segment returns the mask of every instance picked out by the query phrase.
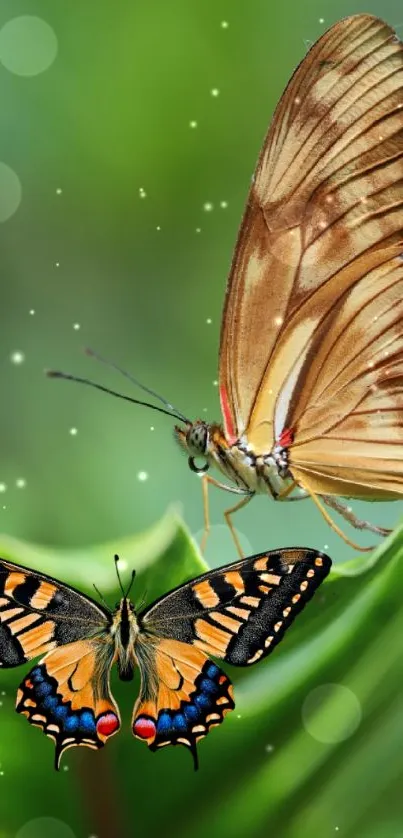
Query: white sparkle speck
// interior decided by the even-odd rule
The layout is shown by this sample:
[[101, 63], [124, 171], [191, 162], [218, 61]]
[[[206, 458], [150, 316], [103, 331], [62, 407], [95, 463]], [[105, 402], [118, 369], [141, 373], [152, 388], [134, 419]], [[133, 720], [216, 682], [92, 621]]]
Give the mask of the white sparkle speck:
[[73, 325], [73, 329], [77, 331], [78, 330], [80, 329], [80, 324], [78, 323], [74, 323]]
[[18, 365], [22, 364], [25, 360], [25, 356], [23, 352], [19, 351], [15, 351], [11, 354], [10, 359], [13, 364]]
[[138, 478], [139, 482], [145, 482], [148, 478], [148, 473], [145, 471], [139, 471], [137, 475], [137, 480]]
[[208, 201], [209, 202], [205, 202], [203, 206], [203, 210], [207, 212], [211, 212], [212, 211], [214, 207], [213, 203]]
[[275, 325], [282, 325], [283, 321], [283, 318], [279, 316], [277, 317], [275, 317], [274, 320]]
[[240, 719], [242, 717], [241, 714], [237, 714], [237, 718]]
[[62, 190], [60, 187], [56, 189], [56, 193], [57, 195], [61, 195], [62, 194]]
[[210, 92], [212, 97], [216, 98], [217, 97], [218, 97], [220, 92], [218, 88], [212, 88]]
[[220, 208], [225, 209], [228, 207], [228, 202], [224, 200], [223, 200], [221, 201], [220, 202]]
[[155, 429], [155, 427], [154, 426], [150, 426], [150, 431], [154, 431]]
[[139, 197], [143, 199], [147, 197], [147, 194], [142, 186], [141, 188], [140, 186], [139, 191]]
[[218, 380], [213, 380], [213, 386], [217, 387], [218, 385]]
[[329, 545], [327, 544], [325, 544], [324, 547], [325, 550], [329, 549]]
[[56, 267], [60, 267], [60, 262], [56, 262], [55, 265]]
[[158, 225], [156, 228], [157, 231], [160, 231], [161, 229], [162, 228]]
[[265, 746], [265, 749], [267, 753], [272, 753], [274, 750], [274, 746], [271, 744], [269, 744]]
[[70, 435], [74, 436], [77, 435], [78, 431], [79, 430], [75, 427], [71, 427], [69, 430]]
[[211, 318], [207, 318], [206, 320], [206, 324], [210, 325], [211, 323], [212, 325], [212, 320]]
[[26, 480], [23, 478], [18, 478], [16, 481], [16, 487], [20, 489], [25, 488], [26, 486]]
[[197, 128], [198, 124], [196, 120], [192, 120], [189, 122], [189, 126], [192, 130], [193, 129]]
[[319, 23], [322, 24], [324, 23], [324, 18], [319, 18]]
[[33, 309], [32, 308], [29, 312], [29, 313], [32, 317], [35, 313], [35, 310]]
[[201, 228], [199, 227], [197, 228], [196, 228], [195, 232], [197, 233], [201, 233]]
[[222, 20], [221, 23], [221, 29], [228, 29], [229, 25], [228, 20]]
[[4, 482], [0, 482], [0, 492], [3, 493], [7, 490], [7, 486]]

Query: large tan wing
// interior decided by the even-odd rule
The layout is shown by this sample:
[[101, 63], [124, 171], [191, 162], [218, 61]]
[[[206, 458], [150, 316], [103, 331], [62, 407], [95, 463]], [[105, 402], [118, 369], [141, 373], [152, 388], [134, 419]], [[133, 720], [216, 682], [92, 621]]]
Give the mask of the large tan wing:
[[220, 367], [221, 399], [227, 435], [237, 437], [247, 430], [248, 440], [257, 452], [268, 452], [295, 415], [309, 405], [309, 389], [304, 389], [308, 371], [338, 313], [352, 289], [372, 271], [389, 262], [403, 275], [399, 260], [403, 235], [402, 181], [403, 73], [402, 46], [389, 26], [370, 15], [358, 15], [340, 21], [321, 37], [295, 72], [277, 108], [259, 160], [235, 254], [228, 285], [221, 336]]
[[391, 498], [403, 494], [403, 247], [400, 255], [389, 258], [388, 248], [382, 251], [385, 261], [358, 281], [338, 306], [330, 327], [323, 337], [305, 380], [300, 403], [290, 418], [294, 432], [294, 442], [290, 451], [290, 466], [294, 477], [313, 491], [366, 498]]

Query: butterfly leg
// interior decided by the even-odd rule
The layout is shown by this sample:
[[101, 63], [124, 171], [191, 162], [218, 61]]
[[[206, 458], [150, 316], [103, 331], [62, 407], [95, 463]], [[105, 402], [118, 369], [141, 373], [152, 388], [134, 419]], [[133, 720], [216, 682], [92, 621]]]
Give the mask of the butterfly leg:
[[241, 558], [244, 557], [232, 523], [227, 519], [227, 515], [230, 515], [238, 509], [245, 505], [251, 498], [253, 494], [246, 493], [242, 490], [225, 484], [206, 474], [201, 477], [202, 486], [204, 519], [204, 530], [200, 545], [201, 552], [204, 553], [208, 537], [210, 533], [209, 498], [208, 494], [209, 484], [221, 489], [243, 496], [241, 502], [225, 512], [224, 515]]
[[228, 509], [224, 512], [224, 516], [227, 524], [229, 528], [237, 550], [239, 555], [241, 559], [245, 558], [242, 548], [235, 529], [231, 519], [231, 516], [236, 512], [248, 504], [253, 496], [253, 493], [250, 493], [242, 498], [239, 502], [232, 507]]
[[368, 530], [377, 534], [385, 536], [391, 533], [392, 529], [380, 527], [372, 524], [369, 522], [359, 519], [349, 508], [332, 496], [326, 495], [322, 495], [323, 499], [328, 506], [336, 510], [340, 514], [355, 528], [361, 530]]
[[311, 498], [331, 528], [341, 537], [343, 541], [354, 549], [363, 552], [369, 552], [373, 550], [373, 547], [364, 547], [357, 544], [348, 538], [333, 520], [316, 494], [305, 485], [303, 487], [309, 494]]

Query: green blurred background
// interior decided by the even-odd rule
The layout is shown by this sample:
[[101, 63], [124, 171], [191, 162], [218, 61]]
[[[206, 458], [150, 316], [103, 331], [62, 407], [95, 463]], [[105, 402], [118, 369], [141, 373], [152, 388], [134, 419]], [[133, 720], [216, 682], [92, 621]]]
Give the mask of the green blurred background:
[[[64, 3], [53, 0], [2, 0], [0, 7], [0, 223], [2, 318], [0, 513], [2, 532], [26, 541], [79, 551], [82, 574], [55, 560], [53, 573], [72, 582], [84, 575], [89, 585], [100, 580], [96, 563], [88, 545], [117, 542], [155, 524], [176, 503], [193, 535], [202, 529], [201, 486], [173, 441], [171, 419], [70, 384], [46, 379], [42, 370], [52, 366], [89, 377], [137, 396], [136, 390], [82, 354], [83, 346], [90, 345], [163, 394], [188, 416], [219, 420], [217, 355], [221, 312], [226, 277], [249, 183], [268, 121], [290, 75], [312, 42], [339, 17], [365, 11], [379, 15], [403, 32], [403, 11], [396, 0], [347, 3], [336, 0], [276, 3], [172, 0]], [[92, 835], [95, 787], [82, 794], [82, 772], [101, 771], [104, 796], [110, 784], [112, 809], [120, 813], [115, 835], [136, 835], [139, 828], [172, 834], [192, 834], [202, 795], [205, 815], [204, 834], [232, 834], [225, 818], [208, 827], [209, 798], [220, 811], [218, 780], [224, 774], [222, 800], [235, 783], [241, 759], [243, 780], [252, 786], [244, 805], [244, 835], [266, 835], [274, 825], [270, 817], [248, 828], [257, 795], [272, 795], [269, 782], [253, 791], [255, 760], [270, 759], [264, 717], [259, 716], [262, 739], [249, 750], [246, 732], [236, 760], [229, 756], [233, 726], [213, 734], [219, 744], [209, 752], [205, 742], [201, 773], [194, 777], [186, 753], [152, 756], [128, 738], [111, 765], [103, 755], [69, 756], [70, 774], [56, 777], [51, 772], [50, 744], [12, 715], [13, 691], [21, 678], [8, 674], [0, 731], [0, 838], [72, 837], [63, 823], [69, 824], [75, 836]], [[293, 543], [325, 549], [337, 563], [353, 553], [332, 533], [309, 502], [276, 505], [261, 496], [237, 516], [236, 523], [247, 553]], [[403, 835], [398, 793], [388, 783], [386, 806], [374, 795], [365, 825], [342, 827], [347, 798], [328, 791], [328, 807], [321, 826], [304, 827], [303, 787], [293, 799], [300, 818], [292, 826], [284, 802], [272, 834], [286, 838], [333, 835], [396, 838]], [[235, 558], [233, 545], [221, 519], [231, 497], [211, 491], [212, 532], [206, 558], [214, 566]], [[391, 678], [391, 741], [403, 732], [399, 693], [394, 689], [403, 673], [401, 663], [393, 661], [390, 670], [374, 672], [374, 679]], [[393, 527], [400, 517], [399, 504], [355, 505], [353, 510], [377, 523]], [[358, 792], [352, 787], [348, 806], [366, 794], [368, 755], [362, 761], [363, 781]], [[338, 658], [337, 671], [319, 672], [317, 683], [343, 680], [343, 662]], [[289, 705], [295, 729], [301, 728], [300, 700]], [[16, 738], [21, 758], [11, 771], [6, 768]], [[60, 819], [48, 827], [29, 824], [40, 817]], [[276, 749], [287, 732], [287, 716], [283, 714]], [[261, 667], [270, 682], [270, 661]], [[292, 774], [294, 758], [282, 768]], [[309, 662], [302, 656], [297, 664], [302, 670]], [[403, 778], [399, 761], [393, 777]], [[32, 776], [39, 779], [32, 799]], [[320, 777], [315, 792], [321, 798]], [[297, 759], [305, 763], [304, 748]]]

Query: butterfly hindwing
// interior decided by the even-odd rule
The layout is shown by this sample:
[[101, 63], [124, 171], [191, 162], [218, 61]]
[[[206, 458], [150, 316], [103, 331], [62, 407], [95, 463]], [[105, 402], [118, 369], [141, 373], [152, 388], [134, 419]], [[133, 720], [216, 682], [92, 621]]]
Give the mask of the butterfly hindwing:
[[56, 747], [55, 764], [58, 769], [63, 751], [74, 746], [87, 746], [94, 749], [102, 747], [110, 736], [120, 728], [119, 710], [110, 693], [109, 684], [109, 673], [113, 657], [113, 646], [101, 641], [91, 640], [80, 640], [53, 651], [38, 663], [25, 678], [18, 691], [16, 708], [17, 712], [25, 715], [30, 723], [40, 727], [46, 735], [53, 739]]
[[197, 742], [207, 734], [211, 728], [220, 724], [228, 712], [234, 708], [232, 685], [227, 675], [200, 650], [176, 640], [161, 639], [154, 646], [153, 641], [143, 638], [138, 646], [138, 658], [141, 674], [142, 685], [139, 699], [134, 709], [132, 725], [134, 736], [145, 741], [152, 751], [168, 745], [182, 744], [191, 750], [197, 768]]
[[330, 557], [316, 551], [302, 548], [289, 548], [260, 554], [207, 573], [167, 595], [140, 615], [140, 621], [145, 630], [150, 630], [164, 637], [169, 637], [194, 645], [208, 654], [240, 666], [251, 664], [269, 654], [282, 638], [287, 629], [329, 572], [331, 565]]
[[33, 658], [46, 653], [60, 645], [73, 642], [87, 636], [107, 625], [108, 613], [96, 603], [74, 589], [59, 582], [48, 576], [4, 560], [0, 560], [0, 666], [5, 668], [17, 666]]

